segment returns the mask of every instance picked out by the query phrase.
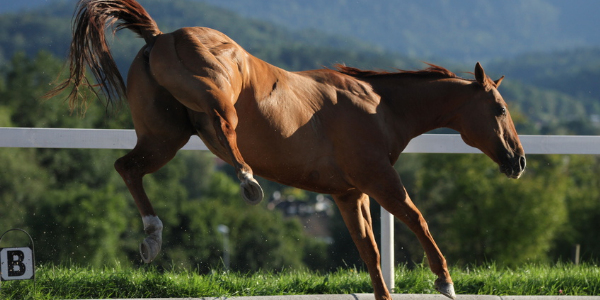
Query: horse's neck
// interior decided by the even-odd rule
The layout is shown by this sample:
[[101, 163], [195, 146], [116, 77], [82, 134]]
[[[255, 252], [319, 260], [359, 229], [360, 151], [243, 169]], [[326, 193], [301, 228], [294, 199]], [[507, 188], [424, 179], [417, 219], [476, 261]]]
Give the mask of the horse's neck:
[[383, 102], [388, 106], [396, 117], [397, 127], [401, 130], [403, 134], [412, 138], [434, 129], [445, 127], [456, 129], [455, 123], [457, 115], [457, 110], [468, 96], [469, 90], [465, 81], [460, 79], [427, 79], [410, 78], [406, 79], [400, 79], [402, 82], [385, 81], [380, 84], [373, 82], [373, 87], [382, 97]]

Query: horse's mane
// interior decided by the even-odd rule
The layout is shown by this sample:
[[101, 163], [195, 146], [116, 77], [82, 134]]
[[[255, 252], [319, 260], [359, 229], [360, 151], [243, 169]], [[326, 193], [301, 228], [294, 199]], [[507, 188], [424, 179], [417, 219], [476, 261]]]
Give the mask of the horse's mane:
[[361, 78], [373, 77], [386, 76], [392, 76], [413, 75], [425, 77], [440, 78], [460, 78], [460, 77], [443, 67], [428, 63], [425, 63], [430, 66], [426, 69], [413, 71], [403, 70], [398, 69], [397, 72], [380, 71], [368, 70], [364, 70], [339, 64], [335, 65], [335, 69], [340, 72], [354, 77]]

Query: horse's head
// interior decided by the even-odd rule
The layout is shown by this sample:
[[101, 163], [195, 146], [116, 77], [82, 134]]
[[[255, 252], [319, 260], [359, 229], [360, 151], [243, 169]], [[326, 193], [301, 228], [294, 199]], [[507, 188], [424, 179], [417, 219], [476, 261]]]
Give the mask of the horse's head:
[[497, 89], [503, 78], [493, 81], [487, 77], [481, 65], [477, 63], [475, 70], [475, 82], [471, 85], [474, 90], [472, 99], [468, 99], [460, 108], [459, 131], [464, 142], [479, 149], [499, 165], [500, 171], [510, 178], [519, 178], [525, 169], [526, 163], [524, 151], [505, 102]]

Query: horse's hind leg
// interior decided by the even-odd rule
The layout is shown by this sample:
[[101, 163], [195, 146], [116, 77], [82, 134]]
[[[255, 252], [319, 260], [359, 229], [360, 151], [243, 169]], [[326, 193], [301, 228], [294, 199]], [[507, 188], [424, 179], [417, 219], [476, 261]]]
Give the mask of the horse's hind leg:
[[354, 242], [358, 249], [361, 257], [366, 264], [370, 275], [376, 300], [387, 299], [391, 299], [390, 295], [383, 279], [380, 264], [380, 256], [377, 247], [372, 228], [372, 222], [369, 205], [369, 196], [356, 190], [352, 190], [346, 194], [333, 196], [337, 206], [340, 210], [341, 214]]
[[188, 142], [190, 136], [194, 133], [185, 108], [163, 89], [159, 87], [149, 74], [142, 52], [140, 52], [132, 64], [128, 77], [128, 101], [137, 136], [137, 143], [133, 150], [115, 162], [115, 168], [121, 176], [134, 199], [141, 216], [147, 236], [140, 246], [140, 251], [144, 262], [149, 263], [155, 258], [161, 249], [162, 237], [162, 223], [155, 212], [144, 190], [142, 179], [144, 175], [157, 171], [174, 157], [178, 150]]
[[140, 253], [144, 262], [149, 263], [155, 258], [160, 251], [162, 242], [162, 232], [163, 226], [161, 221], [156, 214], [144, 190], [142, 179], [144, 175], [155, 172], [163, 166], [174, 157], [176, 153], [189, 139], [189, 135], [176, 139], [172, 136], [168, 137], [152, 136], [143, 136], [138, 138], [138, 142], [133, 150], [115, 162], [115, 168], [120, 174], [134, 199], [138, 209], [141, 214], [145, 233], [148, 235], [140, 245]]
[[[210, 128], [201, 128], [198, 133], [205, 139], [217, 139], [220, 147], [211, 150], [234, 166], [241, 183], [243, 199], [250, 204], [257, 204], [262, 200], [264, 195], [261, 187], [253, 177], [252, 169], [244, 160], [238, 148], [236, 130], [238, 119], [234, 104], [237, 99], [241, 82], [238, 74], [224, 67], [193, 34], [184, 30], [160, 36], [157, 40], [150, 56], [150, 66], [156, 79], [160, 85], [164, 87], [182, 104], [192, 111], [206, 114]], [[208, 136], [201, 133], [208, 132]]]

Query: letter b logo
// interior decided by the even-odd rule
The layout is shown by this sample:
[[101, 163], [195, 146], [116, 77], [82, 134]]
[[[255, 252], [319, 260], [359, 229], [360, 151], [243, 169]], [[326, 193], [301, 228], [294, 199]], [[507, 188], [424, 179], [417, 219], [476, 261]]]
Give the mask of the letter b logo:
[[33, 278], [33, 265], [32, 252], [31, 248], [26, 247], [22, 248], [5, 248], [0, 250], [1, 274], [2, 280], [20, 280]]

